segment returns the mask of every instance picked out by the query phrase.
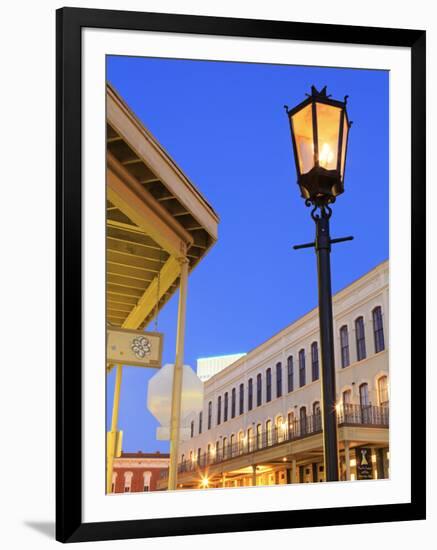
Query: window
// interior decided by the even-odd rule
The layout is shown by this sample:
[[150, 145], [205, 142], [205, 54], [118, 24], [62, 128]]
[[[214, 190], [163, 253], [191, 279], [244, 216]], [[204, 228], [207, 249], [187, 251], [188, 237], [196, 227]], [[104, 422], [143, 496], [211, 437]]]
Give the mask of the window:
[[311, 345], [311, 350], [312, 372], [312, 381], [315, 381], [319, 379], [319, 372], [318, 343], [314, 341]]
[[389, 402], [388, 387], [388, 380], [387, 376], [381, 376], [378, 380], [378, 393], [379, 405], [382, 406], [388, 406]]
[[369, 424], [371, 420], [371, 406], [369, 401], [369, 397], [368, 384], [364, 383], [360, 385], [359, 390], [361, 414], [361, 420], [363, 424]]
[[153, 473], [149, 471], [145, 471], [144, 473], [143, 471], [143, 490], [144, 492], [148, 492], [150, 489], [150, 483], [152, 474]]
[[129, 471], [128, 471], [124, 473], [124, 492], [131, 492], [131, 491], [133, 472]]
[[348, 390], [343, 391], [342, 396], [343, 405], [349, 405], [351, 402], [351, 391], [350, 389]]
[[300, 409], [299, 413], [300, 421], [300, 431], [301, 435], [305, 435], [307, 432], [307, 415], [306, 408], [307, 407], [303, 406]]
[[384, 340], [383, 322], [382, 315], [382, 311], [380, 305], [372, 311], [374, 337], [375, 353], [383, 351], [385, 347]]
[[211, 458], [211, 446], [210, 442], [207, 446], [207, 462], [209, 465]]
[[211, 429], [212, 413], [212, 404], [211, 400], [208, 404], [208, 430]]
[[227, 391], [224, 395], [224, 421], [225, 423], [228, 419], [228, 393]]
[[218, 441], [216, 441], [215, 450], [215, 455], [216, 461], [219, 461], [220, 459], [220, 454], [219, 456], [220, 450], [220, 442]]
[[236, 452], [235, 445], [235, 434], [232, 434], [230, 440], [230, 455], [231, 457], [235, 455], [235, 450]]
[[239, 413], [240, 415], [244, 413], [244, 384], [240, 384], [239, 389]]
[[257, 449], [261, 449], [262, 445], [262, 428], [261, 424], [258, 424], [256, 428], [256, 447]]
[[359, 389], [360, 401], [360, 405], [363, 406], [369, 405], [369, 401], [368, 384], [364, 383], [360, 385]]
[[301, 387], [305, 385], [306, 383], [306, 379], [305, 358], [305, 351], [306, 350], [302, 349], [299, 352], [299, 386]]
[[116, 488], [116, 484], [117, 476], [118, 475], [117, 472], [113, 472], [112, 477], [112, 488], [111, 492], [114, 493]]
[[290, 436], [294, 433], [294, 423], [295, 425], [294, 418], [294, 411], [293, 413], [292, 411], [288, 413], [288, 428]]
[[242, 432], [239, 432], [238, 440], [239, 454], [243, 454], [244, 450], [244, 432], [240, 431]]
[[266, 402], [270, 402], [271, 400], [271, 370], [269, 367], [266, 372]]
[[357, 359], [358, 361], [362, 360], [366, 358], [365, 332], [364, 321], [363, 316], [357, 318], [355, 322], [356, 339], [357, 355]]
[[350, 365], [349, 344], [348, 327], [345, 325], [340, 328], [340, 335], [341, 357], [341, 361], [342, 369]]
[[199, 434], [203, 433], [202, 432], [202, 418], [203, 414], [201, 410], [199, 413]]
[[271, 420], [267, 420], [266, 423], [266, 438], [267, 446], [271, 446], [272, 444], [272, 424]]
[[283, 421], [283, 417], [282, 416], [278, 416], [275, 423], [276, 439], [277, 442], [283, 442], [286, 436], [286, 425]]
[[227, 458], [228, 450], [227, 439], [225, 436], [223, 439], [223, 458]]
[[247, 439], [248, 451], [251, 452], [254, 450], [254, 439], [253, 428], [248, 428], [247, 433]]
[[194, 435], [194, 421], [191, 421], [190, 430], [190, 435], [192, 439]]
[[313, 403], [313, 415], [314, 431], [318, 431], [321, 430], [321, 414], [320, 403], [321, 402], [317, 401]]
[[248, 381], [248, 409], [249, 411], [252, 410], [253, 406], [253, 381], [251, 377]]
[[282, 365], [280, 362], [276, 364], [276, 396], [281, 398], [282, 394]]
[[232, 389], [231, 400], [231, 417], [234, 418], [236, 414], [236, 389], [234, 388]]
[[200, 464], [201, 458], [201, 448], [198, 448], [197, 453], [197, 464]]
[[287, 374], [288, 388], [288, 392], [292, 392], [294, 389], [294, 376], [293, 357], [289, 356], [287, 360]]
[[217, 402], [217, 425], [220, 425], [221, 421], [221, 403], [222, 399], [221, 396], [219, 396]]
[[262, 403], [262, 376], [260, 372], [257, 376], [257, 406], [260, 406]]

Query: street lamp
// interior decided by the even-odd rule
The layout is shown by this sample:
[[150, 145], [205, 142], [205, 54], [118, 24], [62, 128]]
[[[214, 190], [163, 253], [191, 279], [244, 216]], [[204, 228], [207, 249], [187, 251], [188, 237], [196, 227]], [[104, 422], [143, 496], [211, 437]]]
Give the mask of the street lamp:
[[316, 223], [316, 237], [315, 242], [295, 246], [294, 249], [314, 247], [317, 255], [321, 360], [322, 411], [325, 473], [325, 481], [339, 481], [336, 401], [334, 345], [330, 261], [331, 244], [351, 240], [352, 237], [331, 239], [329, 229], [329, 220], [333, 212], [330, 206], [344, 190], [344, 180], [347, 146], [350, 124], [346, 110], [347, 95], [343, 101], [333, 100], [326, 92], [326, 86], [319, 92], [313, 85], [309, 96], [293, 109], [285, 108], [289, 119], [299, 188], [307, 206], [312, 206], [311, 216]]

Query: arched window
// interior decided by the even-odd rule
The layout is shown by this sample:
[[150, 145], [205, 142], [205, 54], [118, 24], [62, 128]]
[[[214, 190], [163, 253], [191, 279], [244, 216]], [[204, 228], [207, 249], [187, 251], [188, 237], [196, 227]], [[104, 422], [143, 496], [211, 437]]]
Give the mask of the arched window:
[[220, 461], [220, 441], [217, 440], [216, 442], [215, 449], [215, 461], [218, 462]]
[[225, 436], [223, 439], [223, 459], [226, 459], [228, 456], [228, 444], [227, 439]]
[[305, 435], [307, 432], [307, 416], [306, 407], [302, 406], [299, 411], [300, 432], [301, 435]]
[[371, 407], [369, 399], [368, 383], [364, 383], [359, 386], [360, 405], [361, 413], [361, 422], [364, 424], [369, 424], [371, 419]]
[[240, 415], [244, 413], [244, 384], [240, 384], [239, 389], [239, 413]]
[[236, 390], [237, 389], [233, 388], [231, 394], [231, 418], [234, 418], [236, 414]]
[[153, 473], [149, 471], [145, 471], [144, 473], [143, 471], [143, 491], [146, 492], [150, 491], [150, 483], [152, 474]]
[[305, 351], [306, 350], [302, 349], [299, 352], [299, 386], [301, 387], [305, 385], [306, 383], [306, 378], [305, 357]]
[[201, 410], [199, 413], [199, 434], [203, 433], [202, 432], [202, 420], [203, 420], [202, 418], [203, 414]]
[[287, 360], [287, 378], [288, 392], [290, 392], [294, 391], [294, 371], [293, 360], [293, 356], [289, 356]]
[[272, 444], [272, 424], [271, 420], [267, 420], [266, 423], [266, 440], [267, 446], [271, 446]]
[[221, 403], [222, 399], [221, 396], [219, 396], [217, 402], [217, 425], [220, 425], [221, 421]]
[[282, 394], [282, 365], [279, 361], [276, 365], [276, 396], [281, 398]]
[[201, 448], [198, 448], [197, 453], [197, 464], [200, 465], [201, 461]]
[[319, 364], [318, 343], [314, 341], [311, 345], [311, 354], [312, 376], [312, 381], [315, 381], [319, 379]]
[[269, 367], [266, 372], [266, 402], [270, 402], [271, 400], [271, 370]]
[[192, 439], [194, 435], [194, 421], [191, 421], [190, 430], [190, 435]]
[[262, 425], [260, 424], [258, 424], [256, 428], [256, 447], [258, 450], [262, 448]]
[[254, 437], [253, 428], [248, 428], [247, 433], [247, 441], [248, 451], [251, 452], [254, 450]]
[[124, 474], [124, 492], [131, 492], [132, 486], [132, 484], [133, 472], [130, 471], [126, 471]]
[[388, 380], [387, 376], [381, 376], [378, 380], [378, 385], [377, 383], [378, 391], [378, 395], [379, 405], [382, 406], [388, 406], [389, 404], [388, 384]]
[[208, 430], [211, 429], [212, 415], [212, 404], [211, 400], [208, 404]]
[[239, 454], [243, 454], [244, 452], [244, 432], [242, 431], [240, 431], [238, 437], [238, 449]]
[[374, 339], [375, 353], [383, 351], [385, 347], [384, 338], [383, 321], [382, 314], [382, 310], [380, 306], [378, 306], [372, 310], [373, 323]]
[[286, 436], [286, 425], [283, 420], [283, 418], [281, 415], [276, 418], [275, 426], [276, 436], [276, 440], [277, 442], [281, 442], [285, 440]]
[[211, 461], [211, 445], [212, 444], [208, 443], [207, 448], [207, 463], [209, 464]]
[[257, 376], [257, 406], [261, 406], [262, 402], [262, 375], [260, 372]]
[[293, 436], [295, 432], [295, 420], [294, 413], [293, 411], [289, 411], [288, 414], [287, 418], [288, 420], [288, 424], [289, 438]]
[[340, 335], [341, 357], [341, 362], [342, 368], [348, 367], [350, 363], [349, 344], [348, 327], [345, 325], [340, 328]]
[[363, 317], [361, 316], [355, 320], [356, 343], [357, 355], [357, 359], [358, 361], [362, 360], [366, 358], [365, 330]]
[[224, 397], [224, 416], [223, 420], [225, 423], [228, 419], [228, 392], [225, 392]]
[[235, 434], [232, 434], [230, 440], [230, 455], [231, 457], [235, 455], [236, 454], [235, 443]]
[[248, 381], [248, 409], [249, 411], [252, 410], [253, 406], [253, 381], [251, 377]]
[[112, 493], [115, 493], [116, 491], [116, 486], [117, 474], [118, 476], [117, 472], [113, 472], [112, 477]]
[[343, 405], [346, 405], [351, 404], [351, 390], [349, 389], [344, 391], [343, 390], [342, 397]]
[[321, 414], [320, 403], [321, 402], [317, 401], [313, 403], [313, 419], [314, 431], [320, 431], [321, 429]]

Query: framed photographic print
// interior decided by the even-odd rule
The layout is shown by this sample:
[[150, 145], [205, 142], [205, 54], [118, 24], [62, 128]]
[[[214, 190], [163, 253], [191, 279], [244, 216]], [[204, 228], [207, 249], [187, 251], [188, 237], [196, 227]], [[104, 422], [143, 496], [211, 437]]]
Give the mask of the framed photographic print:
[[57, 11], [57, 540], [67, 542], [425, 519], [425, 31], [68, 8]]

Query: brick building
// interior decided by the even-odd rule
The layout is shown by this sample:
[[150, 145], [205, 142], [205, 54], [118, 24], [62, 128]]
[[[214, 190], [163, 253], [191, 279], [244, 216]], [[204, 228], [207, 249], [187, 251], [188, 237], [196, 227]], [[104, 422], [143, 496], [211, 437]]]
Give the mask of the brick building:
[[157, 482], [162, 472], [168, 470], [169, 460], [169, 454], [157, 452], [155, 453], [143, 453], [140, 451], [136, 453], [122, 453], [120, 457], [115, 458], [114, 462], [112, 478], [112, 492], [118, 493], [133, 492], [144, 492], [157, 490]]

